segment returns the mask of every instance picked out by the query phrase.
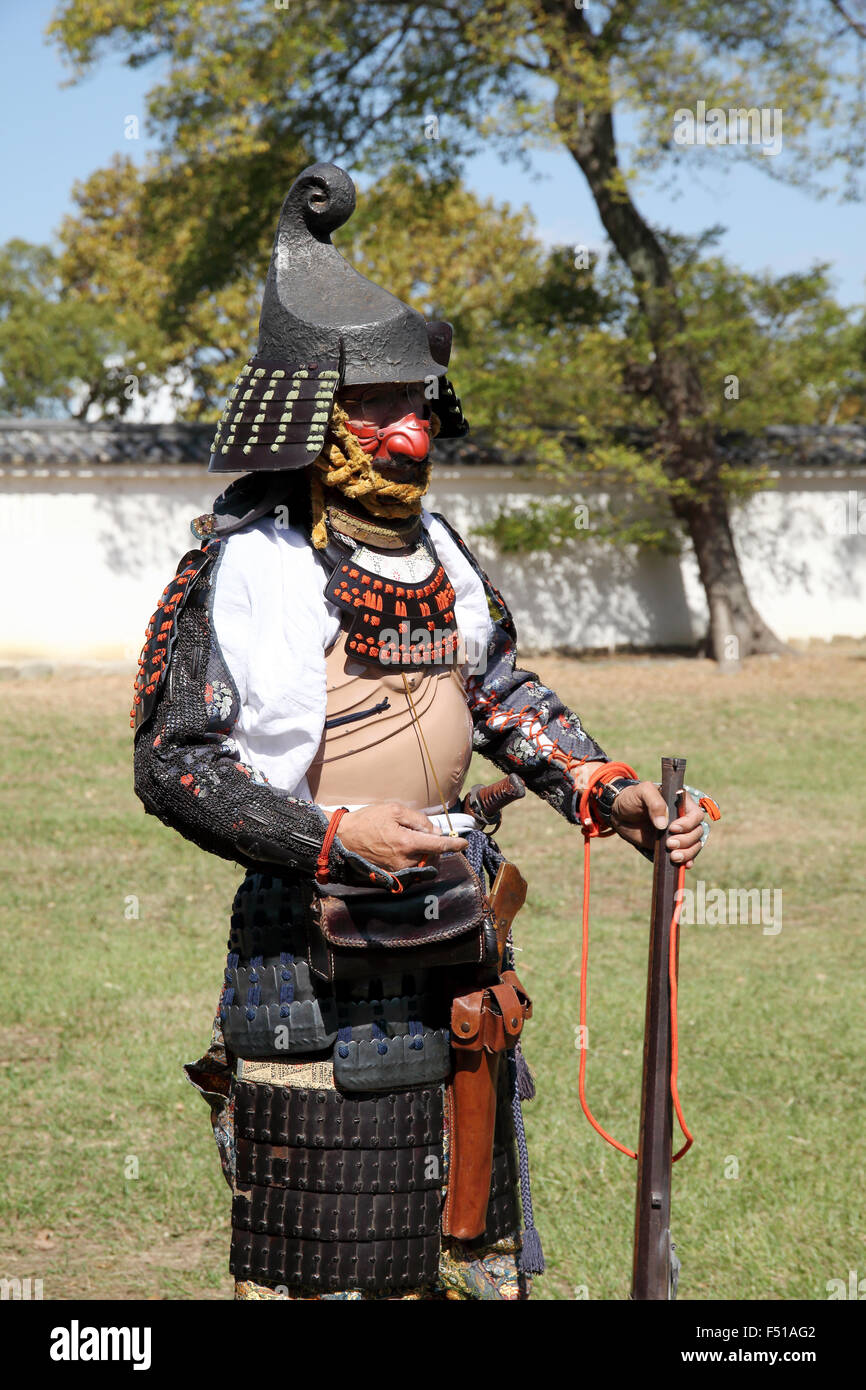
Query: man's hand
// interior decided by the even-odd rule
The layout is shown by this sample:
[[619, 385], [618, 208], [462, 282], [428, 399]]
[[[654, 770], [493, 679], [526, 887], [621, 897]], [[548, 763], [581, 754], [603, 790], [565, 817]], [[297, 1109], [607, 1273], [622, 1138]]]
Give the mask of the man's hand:
[[373, 804], [342, 816], [338, 829], [339, 839], [347, 849], [392, 872], [418, 866], [422, 861], [429, 862], [446, 852], [461, 851], [468, 847], [465, 839], [440, 834], [428, 817], [397, 802], [388, 802], [381, 804]]
[[[633, 845], [653, 851], [658, 830], [667, 825], [667, 813], [665, 803], [657, 786], [648, 780], [622, 790], [613, 804], [611, 825], [619, 835]], [[679, 864], [684, 862], [687, 869], [692, 867], [701, 847], [702, 824], [705, 813], [686, 792], [681, 814], [670, 824], [666, 841], [673, 862]]]

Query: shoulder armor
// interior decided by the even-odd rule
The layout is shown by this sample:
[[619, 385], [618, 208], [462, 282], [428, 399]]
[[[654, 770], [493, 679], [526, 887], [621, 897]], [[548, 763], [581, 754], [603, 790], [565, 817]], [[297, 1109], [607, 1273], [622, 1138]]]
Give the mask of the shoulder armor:
[[459, 533], [441, 513], [431, 511], [430, 516], [441, 523], [484, 584], [490, 616], [494, 623], [500, 623], [511, 638], [516, 640], [516, 632], [513, 617], [502, 595], [481, 566]]
[[213, 563], [220, 544], [211, 543], [206, 548], [187, 552], [179, 562], [176, 573], [163, 592], [146, 630], [145, 642], [140, 655], [130, 719], [131, 726], [137, 731], [150, 716], [155, 706], [158, 693], [167, 673], [176, 637], [179, 615], [204, 573]]

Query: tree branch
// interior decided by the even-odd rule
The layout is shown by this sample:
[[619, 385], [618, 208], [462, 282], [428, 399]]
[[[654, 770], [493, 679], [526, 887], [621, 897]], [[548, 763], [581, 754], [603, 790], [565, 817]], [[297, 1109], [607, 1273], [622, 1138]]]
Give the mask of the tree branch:
[[583, 10], [575, 7], [572, 0], [538, 0], [539, 5], [542, 12], [552, 18], [559, 18], [564, 21], [566, 28], [577, 34], [581, 42], [591, 54], [595, 53], [599, 37], [592, 29], [587, 20]]
[[404, 31], [402, 26], [396, 24], [378, 35], [370, 45], [361, 51], [352, 51], [347, 63], [340, 67], [329, 71], [327, 59], [336, 55], [330, 54], [322, 54], [322, 66], [318, 68], [316, 63], [311, 64], [311, 75], [315, 78], [326, 77], [329, 82], [341, 83], [347, 80], [357, 66], [375, 53], [377, 49], [393, 35]]
[[859, 21], [848, 13], [840, 0], [830, 0], [831, 4], [844, 20], [847, 26], [855, 32], [861, 38], [866, 40], [866, 23]]
[[617, 47], [621, 40], [624, 29], [633, 16], [635, 9], [639, 6], [640, 0], [617, 0], [599, 34], [598, 39], [600, 49], [605, 50]]

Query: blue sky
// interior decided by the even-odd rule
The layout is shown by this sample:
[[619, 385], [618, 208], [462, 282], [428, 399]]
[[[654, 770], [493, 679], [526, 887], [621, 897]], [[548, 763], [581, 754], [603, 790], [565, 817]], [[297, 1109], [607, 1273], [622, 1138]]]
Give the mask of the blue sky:
[[[120, 152], [143, 156], [149, 143], [144, 131], [136, 142], [124, 137], [125, 117], [144, 117], [144, 96], [154, 77], [149, 69], [131, 71], [115, 56], [105, 60], [79, 87], [62, 87], [66, 72], [54, 47], [46, 44], [42, 34], [54, 8], [52, 0], [6, 0], [0, 9], [0, 104], [2, 183], [8, 194], [0, 208], [0, 243], [15, 235], [33, 241], [49, 241], [70, 204], [71, 186]], [[831, 262], [837, 296], [845, 303], [863, 303], [866, 212], [861, 204], [838, 205], [781, 185], [761, 174], [741, 148], [723, 147], [696, 157], [677, 195], [640, 186], [637, 200], [646, 217], [681, 232], [694, 233], [721, 221], [728, 229], [720, 248], [734, 262], [750, 270], [772, 269], [776, 274], [806, 268], [816, 260]], [[549, 152], [533, 155], [534, 177], [488, 153], [473, 159], [467, 169], [467, 181], [478, 193], [515, 204], [529, 204], [545, 241], [600, 246], [604, 236], [579, 171], [567, 155]], [[441, 133], [447, 140], [447, 118], [442, 118]]]

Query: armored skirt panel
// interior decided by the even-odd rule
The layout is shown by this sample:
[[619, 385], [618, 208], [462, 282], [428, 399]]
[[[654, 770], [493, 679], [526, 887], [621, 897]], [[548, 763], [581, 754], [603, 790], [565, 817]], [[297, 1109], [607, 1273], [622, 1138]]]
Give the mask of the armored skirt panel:
[[[432, 1290], [438, 1280], [441, 1245], [440, 1224], [448, 1173], [449, 1140], [441, 1085], [350, 1097], [337, 1090], [326, 1065], [273, 1061], [242, 1064], [233, 1090], [236, 1163], [233, 1189], [231, 1267], [236, 1280], [313, 1295], [348, 1290], [381, 1293]], [[520, 1220], [513, 1132], [507, 1099], [503, 1093], [499, 1104], [485, 1232], [465, 1249], [464, 1259], [516, 1235]]]
[[[448, 1134], [442, 1095], [450, 1072], [449, 1009], [462, 972], [437, 969], [327, 982], [310, 969], [307, 957], [309, 898], [298, 880], [250, 873], [235, 896], [220, 1020], [226, 1047], [237, 1059], [232, 1091], [236, 1162], [233, 1190], [231, 1268], [237, 1280], [321, 1293], [350, 1289], [382, 1292], [426, 1288], [435, 1284], [440, 1253], [440, 1226], [448, 1164]], [[503, 1087], [499, 1102], [487, 1226], [478, 1246], [516, 1236], [520, 1221], [510, 1100]]]
[[434, 1282], [438, 1265], [443, 1112], [440, 1086], [351, 1098], [330, 1087], [292, 1086], [293, 1068], [286, 1067], [286, 1085], [238, 1082], [235, 1095], [235, 1123], [239, 1152], [232, 1213], [232, 1271], [236, 1278], [322, 1290], [412, 1288]]

